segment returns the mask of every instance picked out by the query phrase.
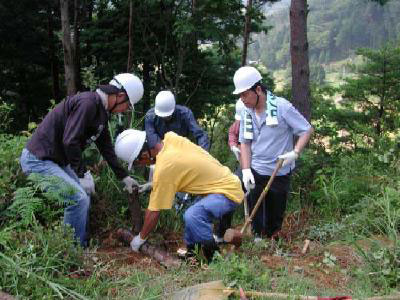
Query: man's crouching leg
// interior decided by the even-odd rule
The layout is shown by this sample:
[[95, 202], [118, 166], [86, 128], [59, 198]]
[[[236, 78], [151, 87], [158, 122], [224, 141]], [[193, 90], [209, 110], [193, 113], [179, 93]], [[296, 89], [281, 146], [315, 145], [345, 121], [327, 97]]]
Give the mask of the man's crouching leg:
[[227, 198], [221, 194], [210, 194], [205, 197], [187, 209], [184, 215], [185, 227], [185, 242], [188, 247], [197, 244], [201, 244], [201, 249], [208, 262], [211, 262], [213, 256], [218, 247], [215, 242], [212, 230], [212, 223], [214, 219], [219, 219], [224, 215], [233, 211], [237, 205], [237, 204]]

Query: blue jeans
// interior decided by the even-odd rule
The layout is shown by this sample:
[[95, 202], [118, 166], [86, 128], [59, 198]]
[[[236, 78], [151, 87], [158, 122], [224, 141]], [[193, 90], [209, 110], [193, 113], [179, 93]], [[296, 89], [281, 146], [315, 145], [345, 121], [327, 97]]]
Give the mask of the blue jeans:
[[75, 172], [68, 166], [62, 167], [50, 160], [41, 160], [39, 159], [25, 148], [22, 152], [20, 162], [22, 169], [25, 174], [38, 173], [43, 175], [56, 176], [60, 178], [75, 188], [77, 192], [66, 199], [66, 202], [71, 202], [75, 203], [65, 208], [64, 213], [64, 223], [70, 225], [74, 230], [75, 238], [80, 241], [81, 246], [86, 246], [86, 228], [88, 220], [88, 213], [90, 205], [90, 198], [79, 184], [79, 180]]
[[212, 229], [212, 223], [214, 219], [219, 219], [224, 215], [231, 212], [236, 208], [238, 204], [229, 199], [222, 194], [209, 194], [188, 208], [184, 215], [185, 229], [184, 238], [186, 245], [191, 246], [197, 243], [203, 244], [205, 243], [214, 241]]

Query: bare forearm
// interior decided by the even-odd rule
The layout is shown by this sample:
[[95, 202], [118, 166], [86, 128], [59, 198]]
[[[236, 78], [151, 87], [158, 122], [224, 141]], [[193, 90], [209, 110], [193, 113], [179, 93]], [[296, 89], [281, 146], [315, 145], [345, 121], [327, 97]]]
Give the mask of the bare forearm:
[[242, 169], [246, 169], [250, 168], [251, 158], [251, 149], [250, 144], [247, 144], [243, 143], [239, 146], [241, 146], [241, 165]]
[[163, 146], [161, 142], [157, 143], [154, 147], [154, 148], [157, 152], [158, 154], [159, 150], [160, 152]]
[[158, 211], [154, 211], [146, 210], [144, 222], [143, 227], [140, 233], [140, 237], [143, 239], [146, 239], [151, 232], [153, 231], [156, 226], [158, 222], [160, 212]]
[[295, 146], [294, 149], [297, 153], [301, 153], [301, 152], [307, 144], [309, 141], [314, 131], [315, 130], [311, 127], [306, 133], [299, 137]]

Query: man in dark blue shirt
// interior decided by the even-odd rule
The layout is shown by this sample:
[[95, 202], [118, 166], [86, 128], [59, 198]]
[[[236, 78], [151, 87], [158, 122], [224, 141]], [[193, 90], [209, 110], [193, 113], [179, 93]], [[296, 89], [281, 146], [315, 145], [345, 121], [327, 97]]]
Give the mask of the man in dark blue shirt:
[[[191, 133], [195, 139], [197, 144], [205, 150], [208, 151], [210, 147], [208, 136], [206, 132], [198, 125], [191, 110], [185, 106], [177, 105], [176, 104], [174, 95], [169, 91], [160, 91], [157, 95], [155, 101], [155, 107], [147, 111], [145, 118], [145, 128], [148, 147], [160, 151], [162, 147], [162, 141], [167, 132], [172, 131], [181, 136], [188, 137]], [[154, 168], [150, 167], [149, 181], [139, 187], [139, 193], [150, 191], [152, 187], [152, 175]]]
[[176, 105], [174, 95], [169, 91], [160, 91], [156, 97], [155, 102], [155, 107], [150, 109], [146, 114], [145, 119], [145, 129], [149, 148], [159, 148], [166, 132], [172, 131], [181, 136], [188, 137], [191, 133], [195, 139], [197, 144], [207, 151], [208, 151], [210, 146], [207, 133], [198, 125], [191, 110], [184, 106]]
[[64, 223], [72, 227], [76, 238], [82, 246], [87, 246], [87, 235], [86, 228], [88, 221], [88, 213], [90, 205], [90, 194], [94, 192], [94, 182], [91, 176], [87, 178], [78, 178], [78, 171], [82, 158], [82, 154], [86, 147], [94, 142], [102, 155], [117, 176], [125, 184], [125, 189], [132, 194], [132, 187], [139, 185], [118, 162], [114, 149], [108, 127], [110, 113], [122, 113], [135, 105], [143, 96], [143, 85], [140, 79], [134, 75], [129, 73], [117, 74], [108, 84], [101, 85], [93, 92], [83, 92], [66, 98], [48, 113], [30, 138], [22, 152], [20, 161], [23, 172], [27, 174], [38, 173], [47, 176], [55, 176], [61, 179], [61, 184], [68, 184], [74, 187], [74, 194], [65, 196], [65, 203], [67, 203], [64, 213]]

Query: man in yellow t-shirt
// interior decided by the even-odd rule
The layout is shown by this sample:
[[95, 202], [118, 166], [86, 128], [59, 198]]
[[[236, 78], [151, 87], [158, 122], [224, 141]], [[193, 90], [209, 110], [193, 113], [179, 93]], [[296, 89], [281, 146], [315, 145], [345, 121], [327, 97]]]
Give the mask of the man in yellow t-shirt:
[[200, 244], [205, 255], [210, 261], [217, 247], [213, 237], [212, 228], [213, 219], [219, 219], [224, 215], [233, 211], [242, 201], [244, 196], [239, 178], [226, 167], [222, 165], [206, 151], [188, 140], [172, 132], [166, 133], [160, 150], [150, 149], [146, 142], [146, 135], [144, 131], [130, 129], [121, 133], [117, 138], [115, 146], [115, 152], [119, 158], [129, 163], [129, 169], [133, 164], [144, 165], [155, 163], [155, 168], [153, 178], [153, 186], [148, 207], [146, 211], [144, 223], [142, 230], [131, 242], [131, 248], [137, 252], [141, 246], [156, 226], [159, 218], [160, 211], [172, 208], [176, 192], [183, 192], [203, 196], [200, 200], [187, 209], [184, 215], [185, 227], [184, 240], [189, 250]]

